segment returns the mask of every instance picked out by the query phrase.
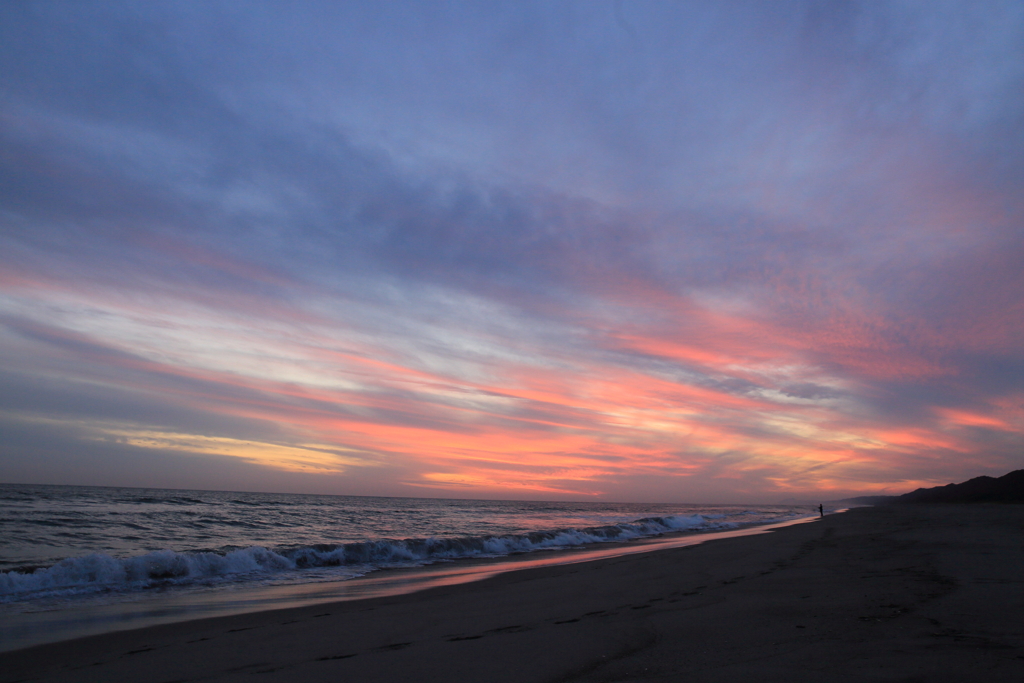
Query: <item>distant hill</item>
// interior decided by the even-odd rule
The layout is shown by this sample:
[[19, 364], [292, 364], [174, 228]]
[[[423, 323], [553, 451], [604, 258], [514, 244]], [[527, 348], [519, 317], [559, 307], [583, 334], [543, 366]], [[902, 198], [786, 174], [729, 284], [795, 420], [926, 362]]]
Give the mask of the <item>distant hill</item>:
[[861, 506], [872, 505], [878, 505], [888, 503], [895, 500], [898, 496], [886, 495], [877, 495], [875, 496], [862, 496], [833, 501], [834, 504]]
[[998, 478], [983, 476], [974, 478], [962, 483], [930, 488], [921, 488], [909, 493], [892, 498], [889, 502], [898, 503], [972, 503], [989, 502], [1024, 503], [1024, 470], [1016, 470]]

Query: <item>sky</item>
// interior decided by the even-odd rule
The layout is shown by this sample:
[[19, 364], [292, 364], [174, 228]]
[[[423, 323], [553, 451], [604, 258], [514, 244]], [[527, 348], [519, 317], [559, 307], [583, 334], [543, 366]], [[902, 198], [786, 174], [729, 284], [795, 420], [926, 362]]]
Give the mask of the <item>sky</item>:
[[1017, 2], [806, 2], [108, 2], [7, 2], [0, 9], [0, 481], [426, 497], [687, 502], [778, 502], [906, 491], [1024, 467], [1024, 4]]

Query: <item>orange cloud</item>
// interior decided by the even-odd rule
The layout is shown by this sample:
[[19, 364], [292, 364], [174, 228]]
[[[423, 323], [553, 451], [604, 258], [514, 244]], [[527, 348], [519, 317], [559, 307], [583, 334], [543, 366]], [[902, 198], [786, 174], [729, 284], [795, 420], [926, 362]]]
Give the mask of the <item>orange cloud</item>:
[[[218, 329], [197, 318], [189, 323], [218, 354], [206, 359], [154, 343], [148, 348], [97, 336], [96, 328], [74, 330], [38, 324], [39, 333], [72, 347], [101, 380], [214, 414], [274, 424], [283, 436], [275, 443], [143, 425], [124, 427], [121, 437], [133, 446], [237, 457], [270, 469], [396, 472], [402, 484], [422, 490], [594, 495], [634, 476], [701, 481], [757, 482], [776, 491], [839, 490], [862, 485], [877, 489], [885, 484], [862, 475], [866, 468], [893, 472], [892, 482], [906, 482], [898, 463], [936, 452], [972, 453], [976, 446], [955, 431], [960, 427], [984, 427], [1019, 436], [1023, 433], [1020, 406], [1009, 400], [985, 412], [936, 407], [937, 420], [881, 423], [862, 410], [856, 394], [868, 377], [935, 377], [950, 370], [887, 340], [880, 323], [868, 323], [851, 312], [796, 330], [775, 326], [751, 313], [713, 311], [684, 297], [659, 294], [658, 309], [677, 312], [683, 322], [665, 321], [590, 329], [582, 346], [524, 348], [516, 355], [421, 358], [386, 343], [375, 345], [328, 319], [311, 317], [301, 334], [293, 330], [266, 332], [255, 318], [245, 327]], [[815, 391], [789, 393], [789, 383], [815, 385]], [[144, 309], [121, 308], [124, 317], [143, 316]], [[852, 375], [835, 372], [836, 366], [854, 370]]]

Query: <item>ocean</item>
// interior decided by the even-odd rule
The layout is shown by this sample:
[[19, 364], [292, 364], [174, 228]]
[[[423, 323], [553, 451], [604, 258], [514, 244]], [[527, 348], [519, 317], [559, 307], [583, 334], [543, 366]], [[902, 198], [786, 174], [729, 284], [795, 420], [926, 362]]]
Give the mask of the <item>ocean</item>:
[[[255, 493], [158, 489], [0, 484], [0, 616], [10, 624], [0, 649], [10, 649], [18, 619], [36, 622], [39, 632], [52, 635], [60, 614], [71, 615], [64, 620], [93, 623], [104, 609], [123, 621], [131, 610], [154, 613], [156, 601], [168, 615], [174, 603], [183, 617], [239, 611], [241, 603], [267, 604], [266, 595], [302, 595], [328, 599], [352, 588], [340, 582], [364, 582], [385, 570], [410, 570], [514, 556], [551, 557], [560, 552], [586, 553], [663, 536], [734, 530], [804, 518], [815, 512], [810, 506], [762, 506], [466, 500]], [[195, 604], [222, 605], [220, 609], [196, 609]]]

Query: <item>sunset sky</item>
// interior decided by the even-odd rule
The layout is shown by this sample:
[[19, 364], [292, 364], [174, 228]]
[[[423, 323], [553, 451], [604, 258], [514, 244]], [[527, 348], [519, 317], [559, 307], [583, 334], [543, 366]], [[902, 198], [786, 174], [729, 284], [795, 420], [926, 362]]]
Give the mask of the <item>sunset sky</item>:
[[1024, 467], [1024, 2], [1001, 2], [224, 2], [5, 2], [0, 12], [0, 481], [436, 497], [698, 502], [768, 502], [905, 491]]

